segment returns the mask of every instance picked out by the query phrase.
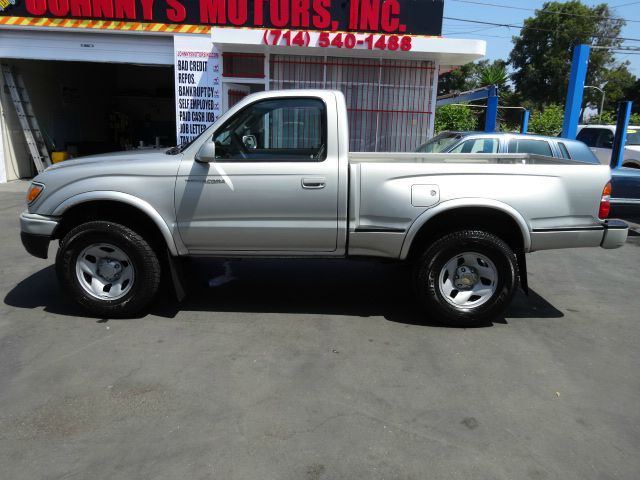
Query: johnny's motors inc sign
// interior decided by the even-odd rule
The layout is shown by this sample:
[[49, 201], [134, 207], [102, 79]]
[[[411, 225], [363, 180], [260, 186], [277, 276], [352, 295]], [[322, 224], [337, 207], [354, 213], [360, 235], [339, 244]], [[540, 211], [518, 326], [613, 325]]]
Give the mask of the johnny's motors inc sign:
[[[118, 28], [118, 24], [155, 24], [174, 28], [145, 29], [153, 31], [185, 31], [174, 26], [211, 26], [317, 30], [436, 36], [441, 36], [443, 8], [443, 0], [199, 0], [12, 0], [0, 0], [8, 4], [0, 12], [0, 18], [9, 16], [19, 20], [9, 21], [5, 18], [0, 24], [24, 26], [80, 27], [86, 25], [90, 27]], [[33, 21], [33, 19], [46, 19], [51, 21]]]

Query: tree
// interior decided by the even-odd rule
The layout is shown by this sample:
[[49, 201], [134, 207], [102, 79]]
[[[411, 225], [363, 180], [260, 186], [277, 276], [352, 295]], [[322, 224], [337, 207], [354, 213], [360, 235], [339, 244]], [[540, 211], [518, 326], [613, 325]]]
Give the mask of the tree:
[[507, 83], [509, 79], [507, 68], [507, 62], [500, 60], [496, 60], [492, 62], [488, 60], [482, 60], [476, 63], [471, 63], [463, 65], [449, 72], [445, 73], [440, 76], [438, 88], [438, 95], [444, 95], [453, 93], [466, 91], [485, 86], [494, 85], [498, 85], [501, 89], [508, 90]]
[[[625, 62], [604, 73], [604, 78], [607, 83], [604, 89], [606, 93], [606, 97], [605, 110], [610, 109], [614, 111], [619, 101], [628, 100], [627, 94], [635, 84], [637, 79], [628, 69], [629, 62]], [[600, 93], [591, 89], [592, 97], [588, 99], [599, 106], [600, 103]]]
[[436, 109], [435, 126], [436, 133], [447, 130], [471, 131], [475, 129], [477, 124], [477, 118], [470, 107], [463, 105], [447, 105]]
[[[619, 47], [622, 41], [618, 38], [625, 23], [623, 19], [615, 18], [607, 4], [600, 4], [590, 8], [577, 0], [564, 2], [546, 2], [541, 9], [536, 11], [535, 16], [526, 19], [519, 36], [513, 38], [514, 46], [509, 59], [513, 69], [512, 80], [520, 94], [539, 108], [552, 103], [563, 104], [565, 100], [574, 46], [581, 44], [588, 44], [604, 47]], [[609, 49], [593, 49], [591, 53], [586, 84], [600, 86], [607, 80], [607, 72], [617, 67], [614, 56]]]
[[475, 72], [477, 65], [473, 63], [468, 63], [441, 75], [439, 79], [438, 90], [438, 95], [445, 95], [457, 92], [463, 92], [475, 88]]
[[560, 105], [555, 104], [547, 106], [544, 110], [534, 112], [531, 116], [529, 127], [529, 132], [541, 135], [555, 136], [559, 135], [562, 130], [564, 111]]
[[506, 87], [509, 77], [507, 70], [507, 63], [501, 60], [496, 60], [494, 63], [485, 65], [480, 68], [478, 76], [478, 86], [488, 86], [495, 85], [502, 89]]
[[640, 80], [636, 80], [630, 87], [625, 90], [625, 100], [629, 100], [634, 102], [633, 104], [633, 108], [635, 112], [640, 112]]

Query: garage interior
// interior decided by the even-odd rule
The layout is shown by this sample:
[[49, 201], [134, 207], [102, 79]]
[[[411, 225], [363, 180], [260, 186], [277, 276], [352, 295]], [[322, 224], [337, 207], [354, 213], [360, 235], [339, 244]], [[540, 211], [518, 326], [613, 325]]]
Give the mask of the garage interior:
[[[13, 67], [14, 73], [22, 75], [36, 117], [49, 150], [65, 152], [70, 158], [130, 149], [163, 148], [176, 144], [174, 75], [173, 66], [63, 61], [16, 60], [2, 62]], [[13, 172], [8, 172], [18, 178], [35, 176], [35, 168], [24, 144], [15, 147], [25, 149], [25, 154], [16, 156]], [[12, 102], [6, 91], [3, 94], [3, 107], [8, 126], [14, 138], [24, 139]]]

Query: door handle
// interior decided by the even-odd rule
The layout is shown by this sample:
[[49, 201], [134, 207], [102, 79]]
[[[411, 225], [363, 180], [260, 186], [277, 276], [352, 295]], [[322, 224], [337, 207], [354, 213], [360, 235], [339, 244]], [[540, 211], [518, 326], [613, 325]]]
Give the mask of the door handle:
[[302, 178], [302, 187], [305, 189], [321, 189], [325, 188], [326, 184], [326, 178], [322, 177], [316, 177], [312, 178]]

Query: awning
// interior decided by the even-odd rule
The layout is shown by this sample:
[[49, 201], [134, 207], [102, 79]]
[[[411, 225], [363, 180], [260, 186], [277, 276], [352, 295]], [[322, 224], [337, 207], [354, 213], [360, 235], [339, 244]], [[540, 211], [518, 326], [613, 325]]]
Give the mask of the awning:
[[[380, 58], [434, 61], [442, 65], [462, 65], [483, 58], [486, 54], [486, 42], [482, 40], [456, 39], [437, 37], [411, 36], [396, 36], [393, 45], [389, 45], [392, 36], [379, 34], [334, 32], [271, 30], [266, 29], [230, 28], [212, 27], [211, 34], [213, 43], [219, 50], [248, 53], [274, 53], [283, 54], [331, 56], [342, 56], [354, 58]], [[342, 44], [341, 48], [331, 45], [334, 41], [338, 44]], [[326, 47], [319, 46], [328, 43]], [[288, 36], [283, 35], [290, 31]], [[401, 47], [404, 40], [404, 49]]]

